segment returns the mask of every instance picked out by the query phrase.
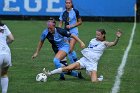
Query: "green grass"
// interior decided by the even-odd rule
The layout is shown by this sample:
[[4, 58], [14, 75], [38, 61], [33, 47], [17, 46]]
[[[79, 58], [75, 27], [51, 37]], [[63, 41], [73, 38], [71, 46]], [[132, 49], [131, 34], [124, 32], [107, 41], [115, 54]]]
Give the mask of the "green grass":
[[[8, 26], [12, 32], [15, 38], [15, 41], [10, 45], [12, 53], [12, 61], [13, 65], [9, 70], [9, 86], [8, 93], [110, 93], [112, 87], [115, 81], [115, 77], [117, 73], [118, 66], [120, 65], [124, 52], [128, 44], [131, 33], [133, 27], [133, 23], [128, 23], [98, 22], [84, 22], [79, 28], [79, 36], [85, 43], [87, 46], [91, 39], [95, 37], [95, 30], [99, 28], [103, 28], [107, 31], [107, 35], [106, 39], [110, 41], [114, 40], [115, 38], [115, 32], [118, 28], [122, 29], [123, 33], [123, 36], [121, 37], [119, 42], [117, 46], [106, 49], [100, 61], [99, 60], [98, 71], [98, 75], [102, 75], [104, 76], [104, 80], [103, 82], [95, 83], [91, 83], [90, 80], [89, 76], [86, 75], [85, 70], [81, 70], [86, 80], [80, 80], [76, 78], [70, 76], [66, 76], [66, 80], [64, 81], [58, 81], [59, 75], [55, 75], [51, 77], [49, 77], [47, 82], [46, 83], [36, 82], [35, 79], [36, 75], [41, 72], [44, 67], [49, 68], [47, 69], [52, 70], [54, 69], [53, 60], [54, 54], [47, 40], [46, 40], [44, 45], [38, 56], [35, 60], [31, 60], [31, 57], [35, 50], [37, 46], [39, 39], [41, 33], [46, 26], [44, 21], [4, 21]], [[138, 24], [137, 27], [136, 32], [131, 50], [129, 54], [127, 63], [126, 65], [124, 74], [121, 79], [120, 93], [140, 93], [139, 85], [140, 79], [139, 81], [140, 72], [139, 68], [140, 66], [139, 61], [140, 63], [140, 46], [140, 37], [139, 39], [140, 33], [140, 24]], [[79, 59], [82, 56], [80, 52], [79, 44], [77, 44], [75, 48]]]

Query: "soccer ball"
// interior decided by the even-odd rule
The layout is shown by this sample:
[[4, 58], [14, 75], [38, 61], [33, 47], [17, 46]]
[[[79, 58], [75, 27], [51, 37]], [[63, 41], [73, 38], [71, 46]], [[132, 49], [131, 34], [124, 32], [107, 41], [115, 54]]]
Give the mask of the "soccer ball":
[[36, 80], [36, 81], [45, 82], [47, 81], [47, 76], [43, 73], [39, 73], [38, 75], [37, 73]]

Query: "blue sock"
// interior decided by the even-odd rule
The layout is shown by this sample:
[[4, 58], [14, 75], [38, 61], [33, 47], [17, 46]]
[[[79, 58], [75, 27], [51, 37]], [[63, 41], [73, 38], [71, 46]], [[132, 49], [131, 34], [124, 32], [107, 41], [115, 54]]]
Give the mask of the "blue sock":
[[68, 54], [68, 58], [69, 58], [71, 64], [77, 61], [77, 56], [75, 51], [72, 51], [72, 52]]
[[78, 61], [77, 60], [77, 55], [75, 51], [72, 51], [72, 57], [74, 62]]
[[77, 77], [78, 76], [78, 72], [76, 71], [71, 71], [71, 76]]
[[61, 66], [60, 60], [58, 58], [54, 58], [54, 60], [53, 61], [56, 68], [60, 68]]
[[72, 53], [69, 53], [68, 56], [69, 59], [71, 64], [75, 62], [74, 61], [72, 57]]
[[[54, 58], [53, 63], [54, 61], [55, 67], [56, 68], [60, 68], [61, 66], [60, 60], [58, 58]], [[64, 78], [64, 73], [61, 73], [60, 76], [60, 78]]]

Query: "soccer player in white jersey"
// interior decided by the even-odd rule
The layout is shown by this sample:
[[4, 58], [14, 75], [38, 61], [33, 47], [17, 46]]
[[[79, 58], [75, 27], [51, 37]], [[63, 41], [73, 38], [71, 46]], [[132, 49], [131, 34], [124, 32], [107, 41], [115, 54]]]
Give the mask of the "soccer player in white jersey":
[[6, 25], [4, 24], [0, 21], [0, 70], [1, 82], [1, 86], [2, 92], [0, 93], [7, 93], [8, 87], [8, 81], [9, 83], [7, 72], [8, 72], [8, 68], [12, 65], [11, 62], [11, 56], [10, 47], [9, 49], [8, 44], [12, 43], [14, 39], [13, 35], [12, 34]]
[[85, 68], [88, 74], [89, 75], [90, 75], [92, 83], [93, 82], [101, 81], [103, 80], [103, 76], [98, 78], [97, 75], [97, 68], [98, 62], [104, 51], [107, 47], [115, 46], [118, 42], [120, 37], [121, 37], [122, 33], [119, 31], [116, 32], [116, 39], [112, 42], [106, 41], [105, 39], [105, 35], [106, 33], [104, 29], [99, 29], [97, 30], [96, 31], [96, 38], [93, 38], [90, 42], [87, 48], [84, 49], [80, 52], [83, 54], [83, 57], [79, 60], [76, 62], [66, 67], [56, 69], [52, 71], [48, 72], [47, 73], [44, 67], [43, 72], [48, 76], [58, 73], [60, 73], [68, 71], [75, 69], [80, 69]]

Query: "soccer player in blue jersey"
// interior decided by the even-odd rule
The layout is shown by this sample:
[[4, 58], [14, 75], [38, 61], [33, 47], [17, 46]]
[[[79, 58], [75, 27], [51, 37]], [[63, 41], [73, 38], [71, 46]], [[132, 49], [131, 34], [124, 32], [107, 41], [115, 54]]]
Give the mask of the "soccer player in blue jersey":
[[[65, 29], [71, 33], [72, 34], [76, 35], [78, 38], [78, 30], [77, 26], [81, 25], [82, 24], [82, 20], [78, 10], [73, 7], [73, 5], [72, 0], [65, 0], [65, 8], [66, 8], [61, 14], [59, 18], [60, 22], [59, 23], [59, 27], [62, 27], [64, 22], [64, 29]], [[68, 40], [70, 44], [70, 53], [68, 55], [69, 58], [71, 63], [76, 62], [77, 60], [77, 56], [75, 51], [73, 51], [74, 49], [74, 47], [77, 41], [73, 38], [68, 38]]]
[[[47, 23], [47, 26], [48, 28], [44, 30], [41, 36], [41, 38], [39, 42], [36, 50], [32, 57], [33, 58], [37, 57], [38, 54], [41, 49], [43, 44], [44, 44], [45, 39], [49, 39], [47, 40], [51, 43], [52, 47], [53, 51], [54, 49], [55, 55], [55, 56], [53, 60], [54, 63], [56, 68], [58, 68], [62, 67], [62, 63], [61, 65], [60, 60], [64, 59], [66, 57], [70, 50], [70, 46], [69, 43], [65, 42], [64, 36], [65, 37], [69, 37], [73, 38], [80, 43], [82, 49], [85, 45], [77, 36], [76, 36], [72, 34], [64, 29], [57, 27], [55, 27], [56, 24], [55, 19], [51, 18], [50, 18]], [[79, 72], [73, 71], [72, 70], [70, 74], [73, 76], [81, 78], [77, 75], [81, 75], [77, 73]]]

